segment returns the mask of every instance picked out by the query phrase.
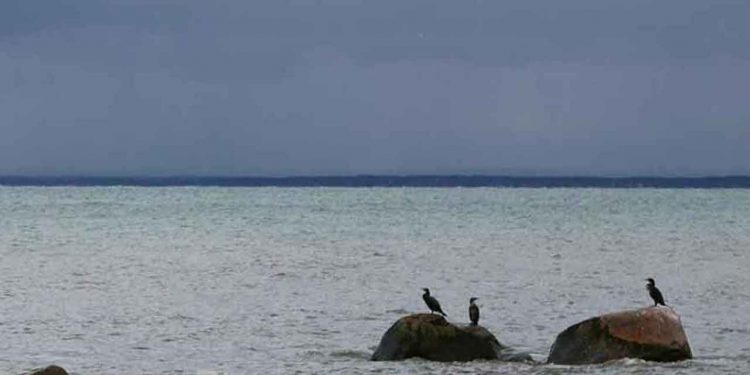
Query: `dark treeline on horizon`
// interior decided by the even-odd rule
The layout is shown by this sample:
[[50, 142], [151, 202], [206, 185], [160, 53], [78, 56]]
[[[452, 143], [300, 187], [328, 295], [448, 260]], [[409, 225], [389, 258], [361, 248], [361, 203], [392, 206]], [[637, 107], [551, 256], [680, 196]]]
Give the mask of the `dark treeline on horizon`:
[[308, 176], [286, 177], [205, 177], [195, 176], [153, 177], [97, 177], [75, 176], [0, 176], [0, 186], [144, 186], [148, 187], [181, 186], [265, 187], [529, 187], [533, 188], [560, 187], [634, 188], [644, 187], [655, 188], [750, 188], [750, 176], [692, 177], [530, 177], [516, 176], [466, 175], [405, 175], [401, 176], [375, 175], [357, 175], [355, 176]]

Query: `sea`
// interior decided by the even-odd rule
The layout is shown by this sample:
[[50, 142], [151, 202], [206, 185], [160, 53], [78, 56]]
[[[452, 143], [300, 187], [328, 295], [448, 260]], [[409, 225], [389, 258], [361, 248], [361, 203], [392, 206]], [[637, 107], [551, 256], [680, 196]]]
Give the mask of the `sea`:
[[[74, 374], [738, 374], [750, 373], [750, 189], [419, 187], [130, 187], [122, 186], [54, 187], [0, 186], [0, 374], [14, 374], [56, 363]], [[563, 366], [544, 363], [556, 335], [572, 324], [603, 313], [646, 307], [652, 303], [645, 288], [645, 278], [654, 277], [668, 304], [681, 316], [695, 359], [667, 364], [628, 359], [590, 366]], [[384, 332], [403, 315], [428, 311], [420, 295], [426, 286], [440, 302], [450, 321], [468, 323], [468, 298], [477, 296], [483, 324], [504, 344], [530, 353], [538, 363], [505, 363], [497, 361], [439, 363], [416, 359], [393, 362], [369, 361]]]

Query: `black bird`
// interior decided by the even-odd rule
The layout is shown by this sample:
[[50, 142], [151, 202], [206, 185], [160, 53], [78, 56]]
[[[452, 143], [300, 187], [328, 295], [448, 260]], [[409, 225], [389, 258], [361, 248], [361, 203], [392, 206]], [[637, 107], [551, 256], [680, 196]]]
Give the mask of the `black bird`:
[[473, 297], [470, 298], [469, 315], [472, 325], [478, 325], [480, 314], [478, 306], [473, 302], [479, 298]]
[[423, 288], [424, 293], [423, 295], [423, 299], [432, 313], [436, 311], [444, 316], [448, 316], [442, 310], [438, 300], [431, 296], [430, 297], [430, 292], [428, 288]]
[[650, 297], [654, 300], [654, 307], [660, 304], [666, 306], [664, 300], [663, 296], [659, 289], [655, 286], [655, 282], [653, 278], [647, 278], [648, 283], [646, 287], [649, 292]]

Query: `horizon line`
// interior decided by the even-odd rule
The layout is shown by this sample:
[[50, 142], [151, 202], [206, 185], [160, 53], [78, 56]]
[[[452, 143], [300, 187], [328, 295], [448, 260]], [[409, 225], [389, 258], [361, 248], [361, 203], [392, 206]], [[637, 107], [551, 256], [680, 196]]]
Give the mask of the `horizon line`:
[[750, 188], [750, 175], [682, 176], [655, 176], [643, 175], [623, 176], [571, 175], [507, 175], [473, 174], [357, 174], [355, 175], [306, 175], [272, 176], [184, 175], [168, 175], [160, 176], [138, 175], [0, 175], [0, 186], [141, 186], [146, 187], [193, 186], [244, 187], [448, 187], [600, 187], [623, 188], [653, 187], [660, 188]]

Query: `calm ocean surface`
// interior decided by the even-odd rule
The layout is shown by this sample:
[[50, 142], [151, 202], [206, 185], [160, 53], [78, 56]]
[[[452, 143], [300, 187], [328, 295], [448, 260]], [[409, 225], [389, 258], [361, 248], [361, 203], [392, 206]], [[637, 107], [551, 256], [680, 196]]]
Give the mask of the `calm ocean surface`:
[[[77, 374], [243, 374], [280, 373], [400, 374], [513, 373], [536, 374], [661, 374], [750, 373], [750, 190], [421, 188], [142, 188], [0, 187], [0, 373], [14, 374], [32, 367], [56, 363]], [[632, 360], [582, 367], [517, 364], [484, 361], [456, 364], [433, 363], [421, 360], [378, 363], [367, 360], [387, 328], [398, 318], [411, 312], [425, 312], [420, 288], [429, 287], [453, 321], [466, 321], [469, 296], [481, 297], [482, 321], [505, 344], [529, 351], [543, 361], [556, 335], [571, 324], [601, 313], [647, 306], [651, 301], [644, 287], [646, 277], [654, 277], [669, 303], [680, 314], [696, 359], [679, 363], [661, 364]]]

